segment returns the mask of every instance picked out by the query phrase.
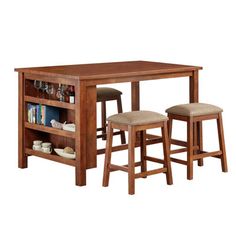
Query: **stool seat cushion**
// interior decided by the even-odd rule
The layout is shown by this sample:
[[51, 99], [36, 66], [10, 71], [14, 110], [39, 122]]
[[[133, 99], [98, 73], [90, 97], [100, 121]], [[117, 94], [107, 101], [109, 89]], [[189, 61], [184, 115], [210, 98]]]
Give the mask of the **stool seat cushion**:
[[115, 99], [122, 94], [122, 92], [116, 89], [108, 87], [101, 87], [97, 88], [97, 101], [115, 100], [113, 99]]
[[166, 112], [172, 114], [184, 116], [199, 116], [206, 115], [217, 114], [223, 111], [221, 108], [213, 105], [202, 103], [192, 103], [188, 104], [183, 104], [174, 106], [167, 109]]
[[165, 116], [156, 112], [148, 111], [132, 111], [134, 112], [129, 112], [121, 113], [108, 117], [107, 120], [116, 123], [126, 125], [139, 125], [150, 124], [168, 120], [169, 119]]

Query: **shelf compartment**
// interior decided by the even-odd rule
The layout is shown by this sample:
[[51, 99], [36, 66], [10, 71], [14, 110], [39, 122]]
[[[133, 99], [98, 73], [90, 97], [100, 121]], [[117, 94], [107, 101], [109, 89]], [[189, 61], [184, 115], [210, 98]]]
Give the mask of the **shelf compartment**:
[[51, 106], [62, 108], [73, 110], [75, 110], [75, 104], [74, 104], [63, 102], [52, 100], [41, 98], [29, 96], [24, 96], [24, 98], [25, 102], [29, 102], [37, 104], [41, 104]]
[[61, 157], [57, 155], [44, 153], [40, 151], [36, 151], [29, 148], [27, 148], [26, 147], [25, 152], [27, 155], [31, 155], [43, 158], [49, 160], [57, 162], [68, 165], [73, 166], [77, 165], [76, 164], [76, 161], [73, 159], [68, 159]]
[[31, 129], [39, 131], [48, 133], [53, 134], [60, 136], [71, 138], [75, 139], [75, 132], [68, 131], [57, 129], [55, 128], [42, 125], [34, 124], [27, 122], [25, 122], [25, 128]]

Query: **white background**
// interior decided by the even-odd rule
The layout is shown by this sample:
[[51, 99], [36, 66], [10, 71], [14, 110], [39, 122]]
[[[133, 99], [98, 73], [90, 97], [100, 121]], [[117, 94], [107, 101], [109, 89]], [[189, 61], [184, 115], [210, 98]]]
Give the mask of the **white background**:
[[[109, 1], [34, 1], [0, 0], [0, 107], [1, 111], [0, 120], [1, 127], [0, 132], [0, 235], [145, 235], [236, 235], [235, 222], [236, 200], [235, 185], [236, 180], [235, 137], [235, 60], [236, 50], [235, 23], [236, 19], [234, 1], [227, 0], [221, 1], [200, 0], [196, 1], [133, 1], [129, 0]], [[205, 159], [205, 166], [201, 168], [194, 166], [194, 180], [186, 181], [186, 167], [176, 164], [172, 165], [174, 181], [174, 186], [166, 186], [164, 174], [136, 180], [136, 195], [130, 197], [127, 193], [127, 175], [123, 173], [112, 173], [109, 189], [101, 187], [104, 156], [98, 156], [98, 168], [89, 170], [86, 187], [75, 187], [74, 182], [74, 168], [34, 157], [29, 159], [29, 168], [22, 170], [17, 168], [17, 75], [14, 71], [14, 67], [19, 67], [116, 61], [147, 60], [204, 66], [200, 74], [200, 101], [219, 105], [224, 108], [223, 116], [229, 169], [229, 173], [222, 173], [219, 160], [211, 158]], [[169, 106], [180, 103], [188, 102], [188, 80], [184, 78], [141, 82], [141, 108], [162, 112]], [[214, 150], [218, 148], [215, 122], [207, 122], [204, 126], [204, 146], [206, 150]], [[124, 111], [130, 111], [130, 84], [119, 84], [114, 87], [122, 90]], [[186, 130], [183, 124], [177, 124], [174, 135], [184, 138]], [[114, 162], [126, 161], [127, 152], [114, 153]], [[162, 146], [152, 146], [147, 150], [154, 157]], [[108, 109], [110, 113], [115, 113], [114, 104], [110, 103]], [[119, 139], [115, 137], [115, 142], [119, 144]]]

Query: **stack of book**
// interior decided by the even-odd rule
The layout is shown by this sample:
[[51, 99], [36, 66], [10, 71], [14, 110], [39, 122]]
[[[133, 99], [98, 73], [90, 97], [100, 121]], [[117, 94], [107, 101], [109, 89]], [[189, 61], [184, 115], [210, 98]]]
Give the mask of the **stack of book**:
[[59, 121], [59, 109], [55, 107], [38, 104], [34, 104], [28, 103], [27, 106], [28, 118], [28, 122], [31, 123], [48, 126], [52, 126], [51, 125], [50, 121], [53, 119]]

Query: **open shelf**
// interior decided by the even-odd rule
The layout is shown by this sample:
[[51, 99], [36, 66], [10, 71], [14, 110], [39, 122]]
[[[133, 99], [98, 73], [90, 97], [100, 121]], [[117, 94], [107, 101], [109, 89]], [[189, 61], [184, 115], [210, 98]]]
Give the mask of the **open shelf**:
[[30, 96], [24, 96], [24, 100], [27, 102], [35, 103], [40, 104], [52, 106], [62, 108], [73, 110], [75, 110], [75, 104], [68, 103], [66, 102], [62, 102], [54, 100], [52, 100], [41, 98]]
[[25, 128], [31, 129], [47, 133], [54, 134], [60, 136], [71, 138], [75, 139], [75, 132], [68, 131], [57, 129], [55, 128], [42, 125], [35, 124], [27, 122], [25, 122]]
[[75, 166], [75, 162], [76, 163], [74, 159], [68, 159], [61, 157], [57, 155], [52, 154], [48, 154], [40, 151], [36, 151], [29, 148], [26, 148], [25, 151], [26, 154], [35, 156], [43, 158], [49, 160], [57, 162], [64, 164], [70, 165], [71, 166]]

